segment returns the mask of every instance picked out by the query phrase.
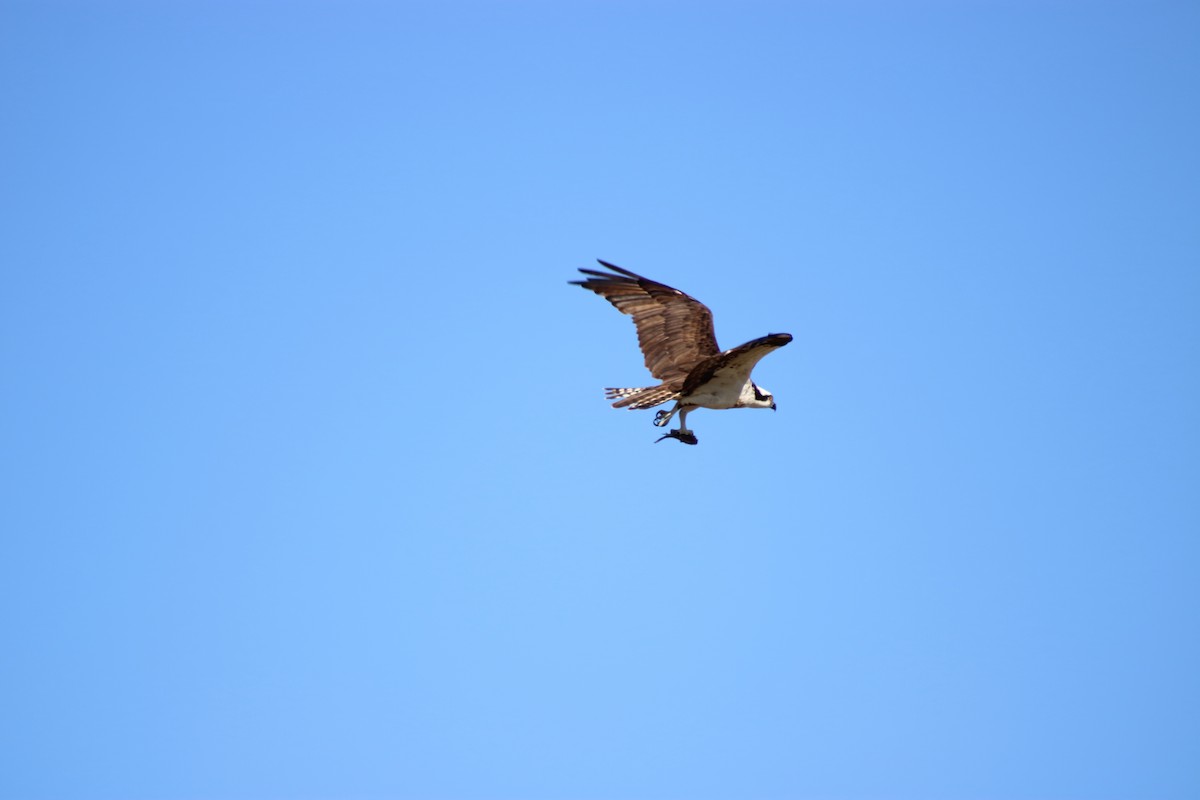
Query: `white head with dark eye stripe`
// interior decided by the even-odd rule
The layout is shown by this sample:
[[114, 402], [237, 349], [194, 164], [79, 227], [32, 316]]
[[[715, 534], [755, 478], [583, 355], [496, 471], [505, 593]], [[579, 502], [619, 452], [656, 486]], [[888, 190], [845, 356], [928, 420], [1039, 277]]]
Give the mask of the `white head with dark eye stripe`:
[[769, 390], [759, 386], [750, 380], [743, 389], [741, 400], [741, 406], [751, 408], [768, 408], [775, 410], [776, 406], [773, 396]]

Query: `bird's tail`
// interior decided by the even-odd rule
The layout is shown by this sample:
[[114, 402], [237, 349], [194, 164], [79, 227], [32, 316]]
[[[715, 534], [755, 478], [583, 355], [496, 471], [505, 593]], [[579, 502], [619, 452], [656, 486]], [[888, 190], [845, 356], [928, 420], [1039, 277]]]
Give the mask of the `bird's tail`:
[[605, 395], [607, 399], [618, 399], [613, 404], [614, 409], [627, 407], [633, 410], [647, 409], [675, 399], [677, 392], [663, 383], [657, 386], [637, 388], [605, 388]]

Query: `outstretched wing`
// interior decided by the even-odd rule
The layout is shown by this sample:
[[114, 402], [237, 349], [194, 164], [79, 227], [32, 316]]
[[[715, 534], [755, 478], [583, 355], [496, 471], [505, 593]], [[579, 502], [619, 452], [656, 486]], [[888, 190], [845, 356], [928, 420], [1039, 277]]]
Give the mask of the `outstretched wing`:
[[765, 355], [791, 342], [793, 337], [786, 333], [777, 333], [758, 338], [711, 357], [697, 365], [687, 376], [681, 391], [684, 396], [713, 380], [739, 386], [744, 385], [754, 367]]
[[600, 264], [617, 274], [585, 269], [578, 270], [590, 278], [570, 282], [603, 296], [620, 311], [633, 317], [646, 366], [654, 377], [668, 384], [680, 385], [698, 363], [719, 353], [710, 310], [703, 304], [682, 292], [601, 260]]

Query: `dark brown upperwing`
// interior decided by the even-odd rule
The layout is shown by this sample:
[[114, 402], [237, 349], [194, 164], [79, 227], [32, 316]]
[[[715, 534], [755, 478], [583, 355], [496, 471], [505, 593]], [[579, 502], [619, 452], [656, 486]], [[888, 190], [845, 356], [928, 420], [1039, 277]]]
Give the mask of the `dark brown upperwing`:
[[768, 335], [745, 343], [728, 351], [713, 356], [697, 364], [687, 376], [681, 389], [683, 395], [689, 394], [712, 379], [720, 372], [733, 372], [739, 384], [748, 379], [754, 367], [765, 355], [791, 342], [793, 337], [786, 333], [768, 334]]
[[603, 296], [620, 311], [633, 317], [646, 366], [654, 377], [675, 387], [680, 386], [691, 370], [700, 362], [720, 352], [716, 341], [711, 312], [706, 306], [683, 292], [601, 260], [598, 262], [616, 274], [586, 269], [578, 270], [590, 278], [570, 282]]

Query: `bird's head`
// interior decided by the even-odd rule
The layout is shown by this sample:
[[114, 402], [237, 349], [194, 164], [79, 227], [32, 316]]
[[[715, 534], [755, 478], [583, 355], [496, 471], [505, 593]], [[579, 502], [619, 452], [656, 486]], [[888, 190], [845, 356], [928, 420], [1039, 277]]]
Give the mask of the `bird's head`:
[[751, 382], [749, 384], [749, 392], [743, 391], [742, 403], [744, 407], [757, 408], [769, 408], [775, 411], [776, 407], [773, 395], [770, 391]]

